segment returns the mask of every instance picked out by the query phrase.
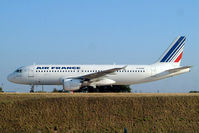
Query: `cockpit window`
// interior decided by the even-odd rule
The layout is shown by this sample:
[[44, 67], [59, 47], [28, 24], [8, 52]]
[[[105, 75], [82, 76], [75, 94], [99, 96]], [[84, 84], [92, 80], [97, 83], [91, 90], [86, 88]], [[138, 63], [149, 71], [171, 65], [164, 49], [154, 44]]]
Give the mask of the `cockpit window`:
[[22, 69], [17, 69], [16, 71], [17, 73], [21, 73], [22, 71]]

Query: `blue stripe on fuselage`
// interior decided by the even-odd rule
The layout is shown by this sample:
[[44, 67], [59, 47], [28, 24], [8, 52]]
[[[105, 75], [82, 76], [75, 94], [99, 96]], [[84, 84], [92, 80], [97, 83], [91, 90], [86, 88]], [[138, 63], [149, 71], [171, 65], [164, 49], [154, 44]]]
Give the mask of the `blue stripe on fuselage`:
[[166, 62], [166, 61], [168, 58], [179, 44], [185, 37], [183, 36], [181, 37], [180, 37], [176, 43], [174, 45], [163, 58], [160, 62]]

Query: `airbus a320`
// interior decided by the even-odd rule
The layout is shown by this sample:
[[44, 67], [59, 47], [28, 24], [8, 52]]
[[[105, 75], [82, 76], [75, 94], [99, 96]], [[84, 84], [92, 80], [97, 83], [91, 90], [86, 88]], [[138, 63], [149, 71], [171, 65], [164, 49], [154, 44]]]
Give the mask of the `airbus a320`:
[[31, 90], [33, 91], [35, 85], [62, 85], [64, 90], [70, 91], [74, 91], [79, 89], [83, 87], [91, 86], [95, 88], [96, 86], [117, 85], [128, 85], [137, 84], [154, 81], [174, 76], [185, 73], [190, 71], [191, 66], [180, 66], [181, 61], [186, 38], [185, 36], [178, 36], [173, 42], [170, 46], [159, 59], [158, 61], [153, 64], [149, 65], [32, 65], [19, 68], [9, 75], [7, 79], [12, 82], [19, 84], [31, 85], [32, 86]]

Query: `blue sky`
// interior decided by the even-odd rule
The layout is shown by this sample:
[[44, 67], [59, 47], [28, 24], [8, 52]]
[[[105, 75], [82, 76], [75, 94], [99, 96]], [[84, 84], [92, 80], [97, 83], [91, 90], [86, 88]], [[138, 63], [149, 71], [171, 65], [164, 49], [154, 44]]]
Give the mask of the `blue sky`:
[[[187, 92], [191, 90], [199, 90], [198, 62], [199, 38], [199, 19], [198, 15], [199, 9], [199, 1], [195, 0], [172, 0], [162, 1], [154, 0], [150, 1], [144, 0], [137, 1], [129, 0], [122, 1], [116, 0], [75, 0], [71, 1], [63, 0], [56, 1], [52, 0], [36, 0], [32, 1], [22, 0], [17, 1], [11, 0], [2, 0], [0, 3], [0, 44], [1, 48], [0, 57], [0, 84], [3, 84], [4, 91], [12, 91], [25, 92], [29, 91], [30, 86], [18, 85], [10, 83], [6, 80], [7, 75], [20, 66], [30, 65], [34, 63], [39, 64], [128, 64], [150, 64], [156, 61], [173, 40], [179, 35], [185, 35], [187, 38], [183, 58], [182, 65], [193, 65], [192, 72], [183, 75], [155, 82], [132, 86], [133, 90], [139, 92], [173, 92]], [[53, 87], [46, 87], [46, 90], [52, 90]]]

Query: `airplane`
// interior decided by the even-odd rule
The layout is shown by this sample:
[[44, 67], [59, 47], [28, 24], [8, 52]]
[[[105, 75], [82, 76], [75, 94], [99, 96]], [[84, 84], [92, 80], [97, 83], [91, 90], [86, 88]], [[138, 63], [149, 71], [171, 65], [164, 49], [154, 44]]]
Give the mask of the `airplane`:
[[186, 38], [185, 36], [178, 36], [172, 43], [170, 46], [156, 62], [150, 65], [32, 65], [19, 68], [12, 73], [7, 77], [8, 81], [19, 84], [31, 85], [31, 92], [33, 92], [35, 85], [63, 85], [63, 90], [72, 92], [81, 88], [90, 86], [96, 88], [97, 86], [116, 85], [130, 85], [144, 83], [163, 79], [185, 73], [191, 71], [191, 66], [180, 66], [181, 61]]

